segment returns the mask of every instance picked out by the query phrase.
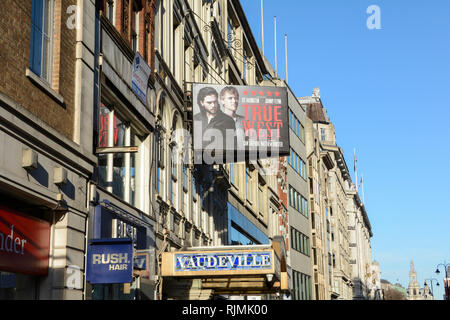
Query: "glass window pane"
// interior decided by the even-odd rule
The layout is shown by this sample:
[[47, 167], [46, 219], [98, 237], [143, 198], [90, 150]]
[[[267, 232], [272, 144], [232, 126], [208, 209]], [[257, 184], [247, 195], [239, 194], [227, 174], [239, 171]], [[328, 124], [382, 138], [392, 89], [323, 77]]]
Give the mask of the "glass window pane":
[[41, 77], [50, 82], [51, 80], [51, 68], [52, 46], [52, 29], [53, 23], [52, 6], [53, 0], [44, 0], [44, 18], [42, 32], [42, 39], [43, 43], [42, 48], [42, 70]]
[[97, 147], [102, 148], [107, 147], [108, 139], [108, 128], [109, 116], [110, 110], [102, 103], [99, 109], [98, 128], [98, 142]]
[[40, 279], [34, 276], [16, 273], [0, 272], [0, 300], [34, 300], [38, 298], [37, 295], [38, 284]]
[[107, 186], [107, 155], [105, 154], [102, 154], [98, 155], [98, 180], [99, 186], [106, 188]]
[[136, 153], [131, 153], [130, 156], [130, 198], [129, 196], [130, 201], [129, 203], [133, 205], [135, 204], [136, 186], [136, 165], [135, 167], [136, 159]]
[[120, 198], [123, 199], [125, 194], [125, 154], [123, 153], [117, 153], [113, 155], [113, 180], [112, 184], [113, 188], [113, 194], [114, 194]]
[[125, 123], [123, 123], [114, 113], [114, 119], [113, 138], [113, 146], [125, 146], [125, 132], [126, 128]]

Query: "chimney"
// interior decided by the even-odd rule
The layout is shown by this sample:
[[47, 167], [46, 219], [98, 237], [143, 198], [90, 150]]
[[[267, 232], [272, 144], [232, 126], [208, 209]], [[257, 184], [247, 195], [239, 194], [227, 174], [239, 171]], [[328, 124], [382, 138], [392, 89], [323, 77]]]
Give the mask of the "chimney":
[[320, 88], [316, 87], [313, 89], [313, 97], [321, 98], [320, 97]]

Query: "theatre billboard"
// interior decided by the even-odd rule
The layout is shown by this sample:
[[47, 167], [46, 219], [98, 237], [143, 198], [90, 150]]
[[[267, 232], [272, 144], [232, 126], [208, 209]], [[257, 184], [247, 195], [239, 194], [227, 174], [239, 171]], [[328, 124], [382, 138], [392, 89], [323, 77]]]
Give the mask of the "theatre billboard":
[[212, 159], [217, 163], [222, 162], [232, 162], [253, 159], [269, 158], [289, 155], [289, 133], [287, 91], [286, 87], [220, 85], [206, 84], [193, 84], [193, 136], [194, 150], [196, 162], [200, 161], [207, 162]]
[[192, 276], [211, 276], [216, 275], [220, 276], [229, 275], [260, 275], [273, 274], [279, 271], [279, 261], [275, 260], [273, 248], [263, 250], [234, 250], [204, 251], [192, 251], [168, 253], [163, 253], [163, 262], [162, 275], [175, 277]]

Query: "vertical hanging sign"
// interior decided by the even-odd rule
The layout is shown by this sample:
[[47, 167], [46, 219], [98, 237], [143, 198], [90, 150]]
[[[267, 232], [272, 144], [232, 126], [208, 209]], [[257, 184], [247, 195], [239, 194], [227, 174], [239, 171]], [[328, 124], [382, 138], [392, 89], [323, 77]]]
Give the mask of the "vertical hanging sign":
[[132, 66], [132, 77], [131, 81], [132, 87], [133, 92], [136, 94], [143, 104], [147, 106], [147, 94], [148, 82], [151, 71], [150, 67], [137, 51]]
[[88, 248], [87, 259], [87, 280], [92, 284], [121, 283], [132, 283], [133, 261], [133, 245], [131, 239], [97, 239], [95, 240], [91, 240]]

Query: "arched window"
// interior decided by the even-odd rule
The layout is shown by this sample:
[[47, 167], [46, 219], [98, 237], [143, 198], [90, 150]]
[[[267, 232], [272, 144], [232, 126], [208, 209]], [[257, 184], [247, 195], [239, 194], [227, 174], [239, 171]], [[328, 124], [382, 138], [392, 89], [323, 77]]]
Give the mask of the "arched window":
[[157, 161], [156, 168], [156, 191], [163, 200], [166, 200], [166, 185], [165, 181], [166, 177], [166, 155], [167, 133], [167, 128], [169, 128], [169, 109], [165, 102], [165, 93], [161, 91], [158, 93], [157, 100], [158, 109], [157, 116], [158, 122], [155, 137], [156, 149], [155, 147]]

